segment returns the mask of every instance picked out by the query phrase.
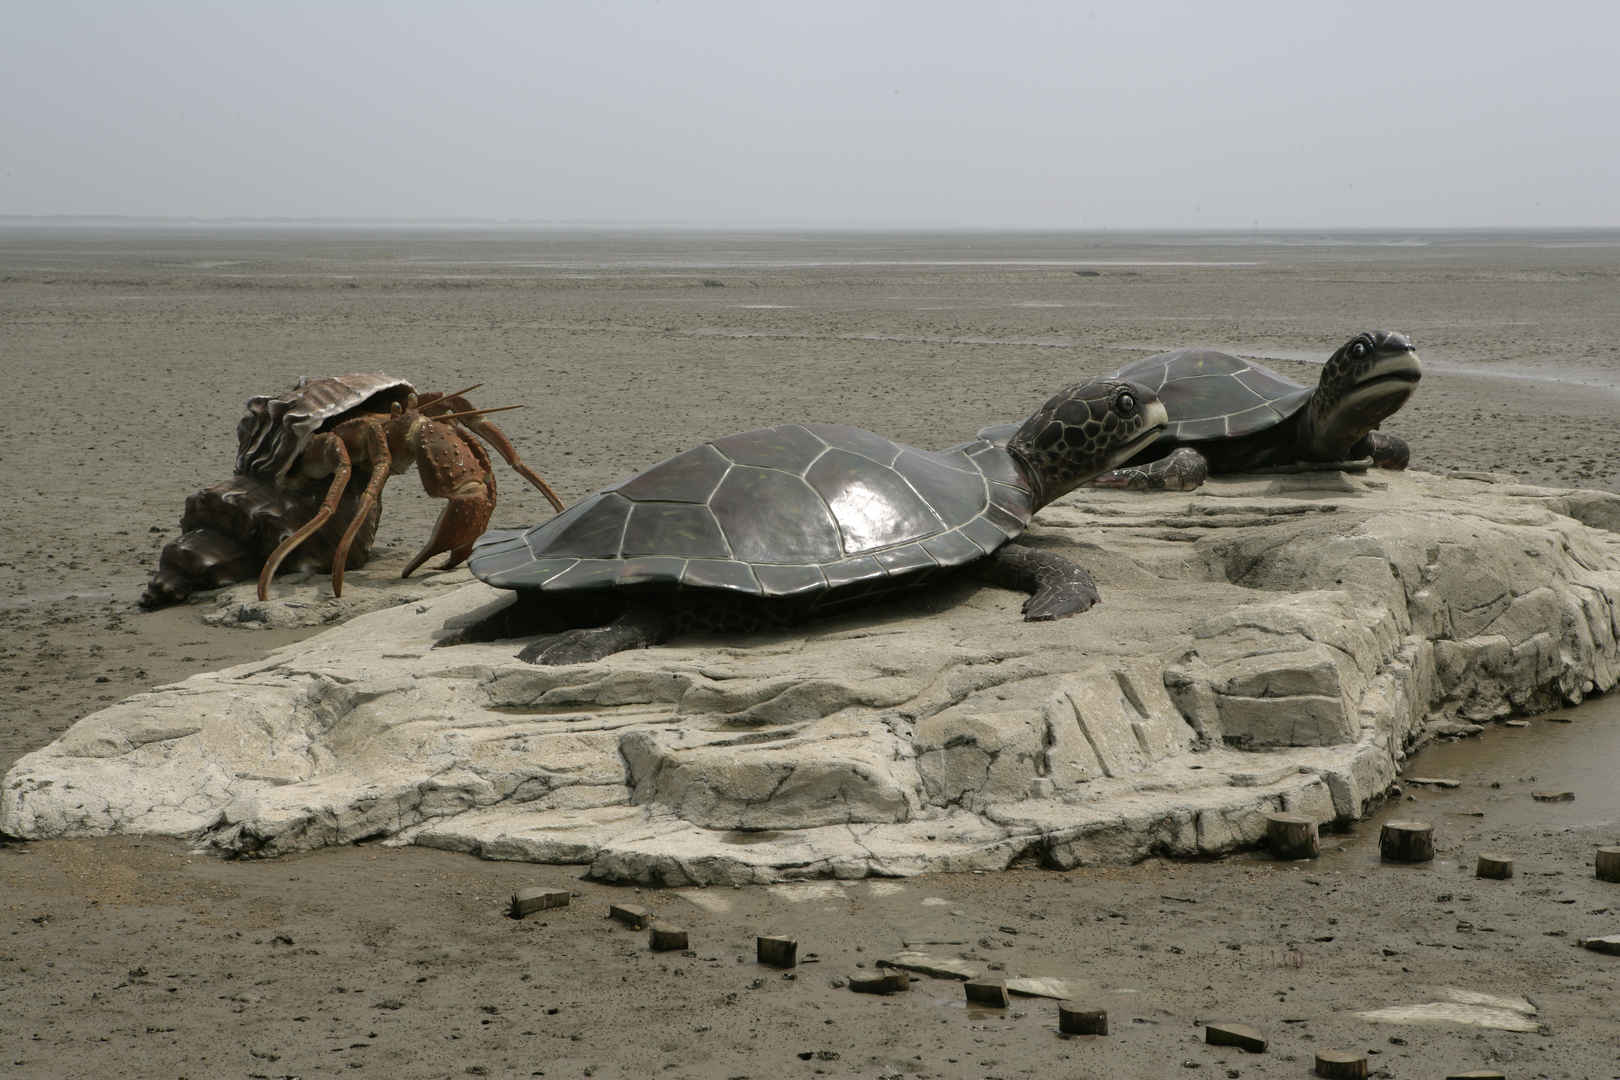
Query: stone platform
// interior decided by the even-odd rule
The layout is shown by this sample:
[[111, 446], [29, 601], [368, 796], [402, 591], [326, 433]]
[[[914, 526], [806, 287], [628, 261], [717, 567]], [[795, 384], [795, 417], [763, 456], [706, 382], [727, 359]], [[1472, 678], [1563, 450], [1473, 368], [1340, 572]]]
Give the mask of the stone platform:
[[[1197, 493], [1144, 495], [1084, 489], [1042, 512], [1027, 540], [1088, 565], [1103, 588], [1104, 604], [1074, 619], [1031, 625], [1018, 619], [1022, 596], [954, 578], [886, 604], [762, 638], [697, 638], [579, 666], [541, 669], [514, 660], [522, 641], [434, 648], [449, 631], [509, 596], [479, 584], [399, 593], [408, 603], [371, 613], [251, 663], [146, 692], [83, 719], [54, 743], [21, 759], [0, 784], [0, 832], [24, 838], [115, 833], [173, 834], [220, 853], [267, 855], [371, 839], [463, 850], [491, 858], [583, 864], [592, 878], [662, 884], [729, 883], [1131, 861], [1150, 854], [1215, 855], [1259, 840], [1267, 813], [1283, 808], [1327, 822], [1364, 815], [1437, 723], [1479, 721], [1573, 704], [1620, 679], [1620, 495], [1528, 487], [1502, 476], [1311, 472], [1213, 481]], [[249, 624], [286, 624], [238, 589], [220, 607]]]

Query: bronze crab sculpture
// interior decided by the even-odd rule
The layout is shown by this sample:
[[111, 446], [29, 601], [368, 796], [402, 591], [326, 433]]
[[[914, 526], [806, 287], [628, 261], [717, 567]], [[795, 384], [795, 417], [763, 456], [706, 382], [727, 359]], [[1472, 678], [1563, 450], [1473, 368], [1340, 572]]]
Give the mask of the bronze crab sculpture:
[[447, 569], [463, 561], [487, 525], [497, 500], [492, 463], [480, 440], [489, 444], [559, 511], [563, 505], [550, 486], [523, 462], [504, 433], [484, 416], [502, 409], [476, 409], [464, 396], [478, 386], [449, 393], [417, 393], [410, 382], [383, 374], [353, 374], [303, 379], [287, 393], [251, 397], [237, 429], [238, 445], [234, 477], [190, 495], [181, 520], [182, 536], [163, 547], [158, 566], [139, 602], [148, 610], [185, 600], [192, 592], [257, 577], [259, 598], [267, 598], [270, 581], [284, 562], [332, 574], [333, 594], [341, 597], [343, 570], [362, 567], [369, 559], [380, 512], [380, 494], [388, 478], [416, 466], [427, 494], [448, 500], [428, 541], [404, 569], [406, 577], [435, 554], [448, 552]]

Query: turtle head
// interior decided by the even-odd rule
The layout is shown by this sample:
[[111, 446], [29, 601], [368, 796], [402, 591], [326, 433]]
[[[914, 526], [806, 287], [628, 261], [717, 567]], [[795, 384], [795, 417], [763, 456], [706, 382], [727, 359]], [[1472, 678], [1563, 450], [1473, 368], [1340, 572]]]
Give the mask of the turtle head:
[[1007, 449], [1031, 483], [1036, 510], [1102, 473], [1123, 464], [1157, 438], [1168, 424], [1168, 413], [1156, 394], [1141, 384], [1119, 380], [1101, 380], [1067, 386], [1028, 418], [1007, 443]]
[[1301, 422], [1300, 449], [1311, 460], [1331, 461], [1345, 459], [1358, 442], [1404, 404], [1421, 378], [1421, 368], [1415, 348], [1405, 335], [1388, 331], [1362, 332], [1339, 348], [1327, 361]]

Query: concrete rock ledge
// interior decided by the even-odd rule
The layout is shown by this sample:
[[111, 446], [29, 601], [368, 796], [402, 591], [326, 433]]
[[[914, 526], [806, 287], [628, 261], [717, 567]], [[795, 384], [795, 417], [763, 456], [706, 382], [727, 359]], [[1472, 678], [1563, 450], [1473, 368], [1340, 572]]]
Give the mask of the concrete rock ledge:
[[679, 885], [1133, 861], [1149, 854], [1214, 855], [1261, 840], [1265, 814], [1282, 809], [1330, 822], [1364, 815], [1436, 723], [1476, 722], [1567, 705], [1612, 688], [1620, 674], [1620, 495], [1528, 487], [1502, 476], [1318, 472], [1219, 480], [1190, 495], [1081, 491], [1043, 513], [1029, 539], [1089, 565], [1104, 589], [1104, 605], [1061, 623], [1023, 624], [1017, 595], [955, 579], [888, 604], [759, 639], [699, 638], [577, 667], [536, 668], [514, 660], [519, 642], [432, 648], [447, 630], [507, 596], [478, 584], [423, 593], [250, 663], [155, 689], [84, 718], [54, 743], [21, 759], [0, 784], [0, 832], [23, 838], [120, 833], [174, 834], [221, 853], [265, 855], [375, 839], [467, 851], [489, 858], [581, 864], [597, 879]]

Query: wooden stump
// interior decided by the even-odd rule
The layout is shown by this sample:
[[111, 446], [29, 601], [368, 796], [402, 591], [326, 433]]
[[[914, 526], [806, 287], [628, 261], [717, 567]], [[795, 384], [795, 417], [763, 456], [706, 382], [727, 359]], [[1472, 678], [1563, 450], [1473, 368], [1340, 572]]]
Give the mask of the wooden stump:
[[1368, 1075], [1368, 1057], [1352, 1053], [1332, 1051], [1322, 1051], [1315, 1054], [1315, 1075], [1333, 1080], [1364, 1080]]
[[1476, 868], [1476, 877], [1505, 880], [1514, 877], [1514, 866], [1512, 858], [1499, 853], [1481, 853], [1478, 857]]
[[1320, 852], [1318, 828], [1316, 821], [1302, 815], [1275, 813], [1267, 816], [1267, 834], [1268, 848], [1275, 857], [1282, 859], [1297, 859], [1316, 858]]
[[1079, 1008], [1070, 1002], [1059, 1002], [1059, 1031], [1065, 1034], [1093, 1035], [1106, 1036], [1108, 1032], [1107, 1010]]
[[653, 920], [652, 912], [647, 908], [635, 905], [623, 904], [612, 904], [609, 909], [609, 914], [611, 918], [633, 929], [639, 930], [647, 928]]
[[1414, 821], [1389, 821], [1382, 826], [1380, 842], [1381, 857], [1386, 861], [1413, 863], [1431, 861], [1434, 856], [1432, 825]]
[[649, 946], [652, 951], [674, 951], [687, 950], [689, 946], [688, 933], [684, 930], [666, 927], [655, 927], [650, 929], [649, 940]]
[[509, 915], [514, 918], [521, 918], [536, 911], [563, 907], [569, 904], [571, 895], [568, 891], [537, 888], [526, 888], [513, 892], [508, 909]]
[[757, 939], [757, 962], [780, 968], [793, 968], [796, 964], [797, 940], [783, 937], [760, 936]]
[[964, 983], [965, 997], [969, 1003], [1005, 1009], [1010, 1004], [1004, 982], [997, 980], [971, 980]]
[[1620, 846], [1598, 848], [1596, 853], [1595, 870], [1597, 879], [1609, 882], [1620, 882]]

